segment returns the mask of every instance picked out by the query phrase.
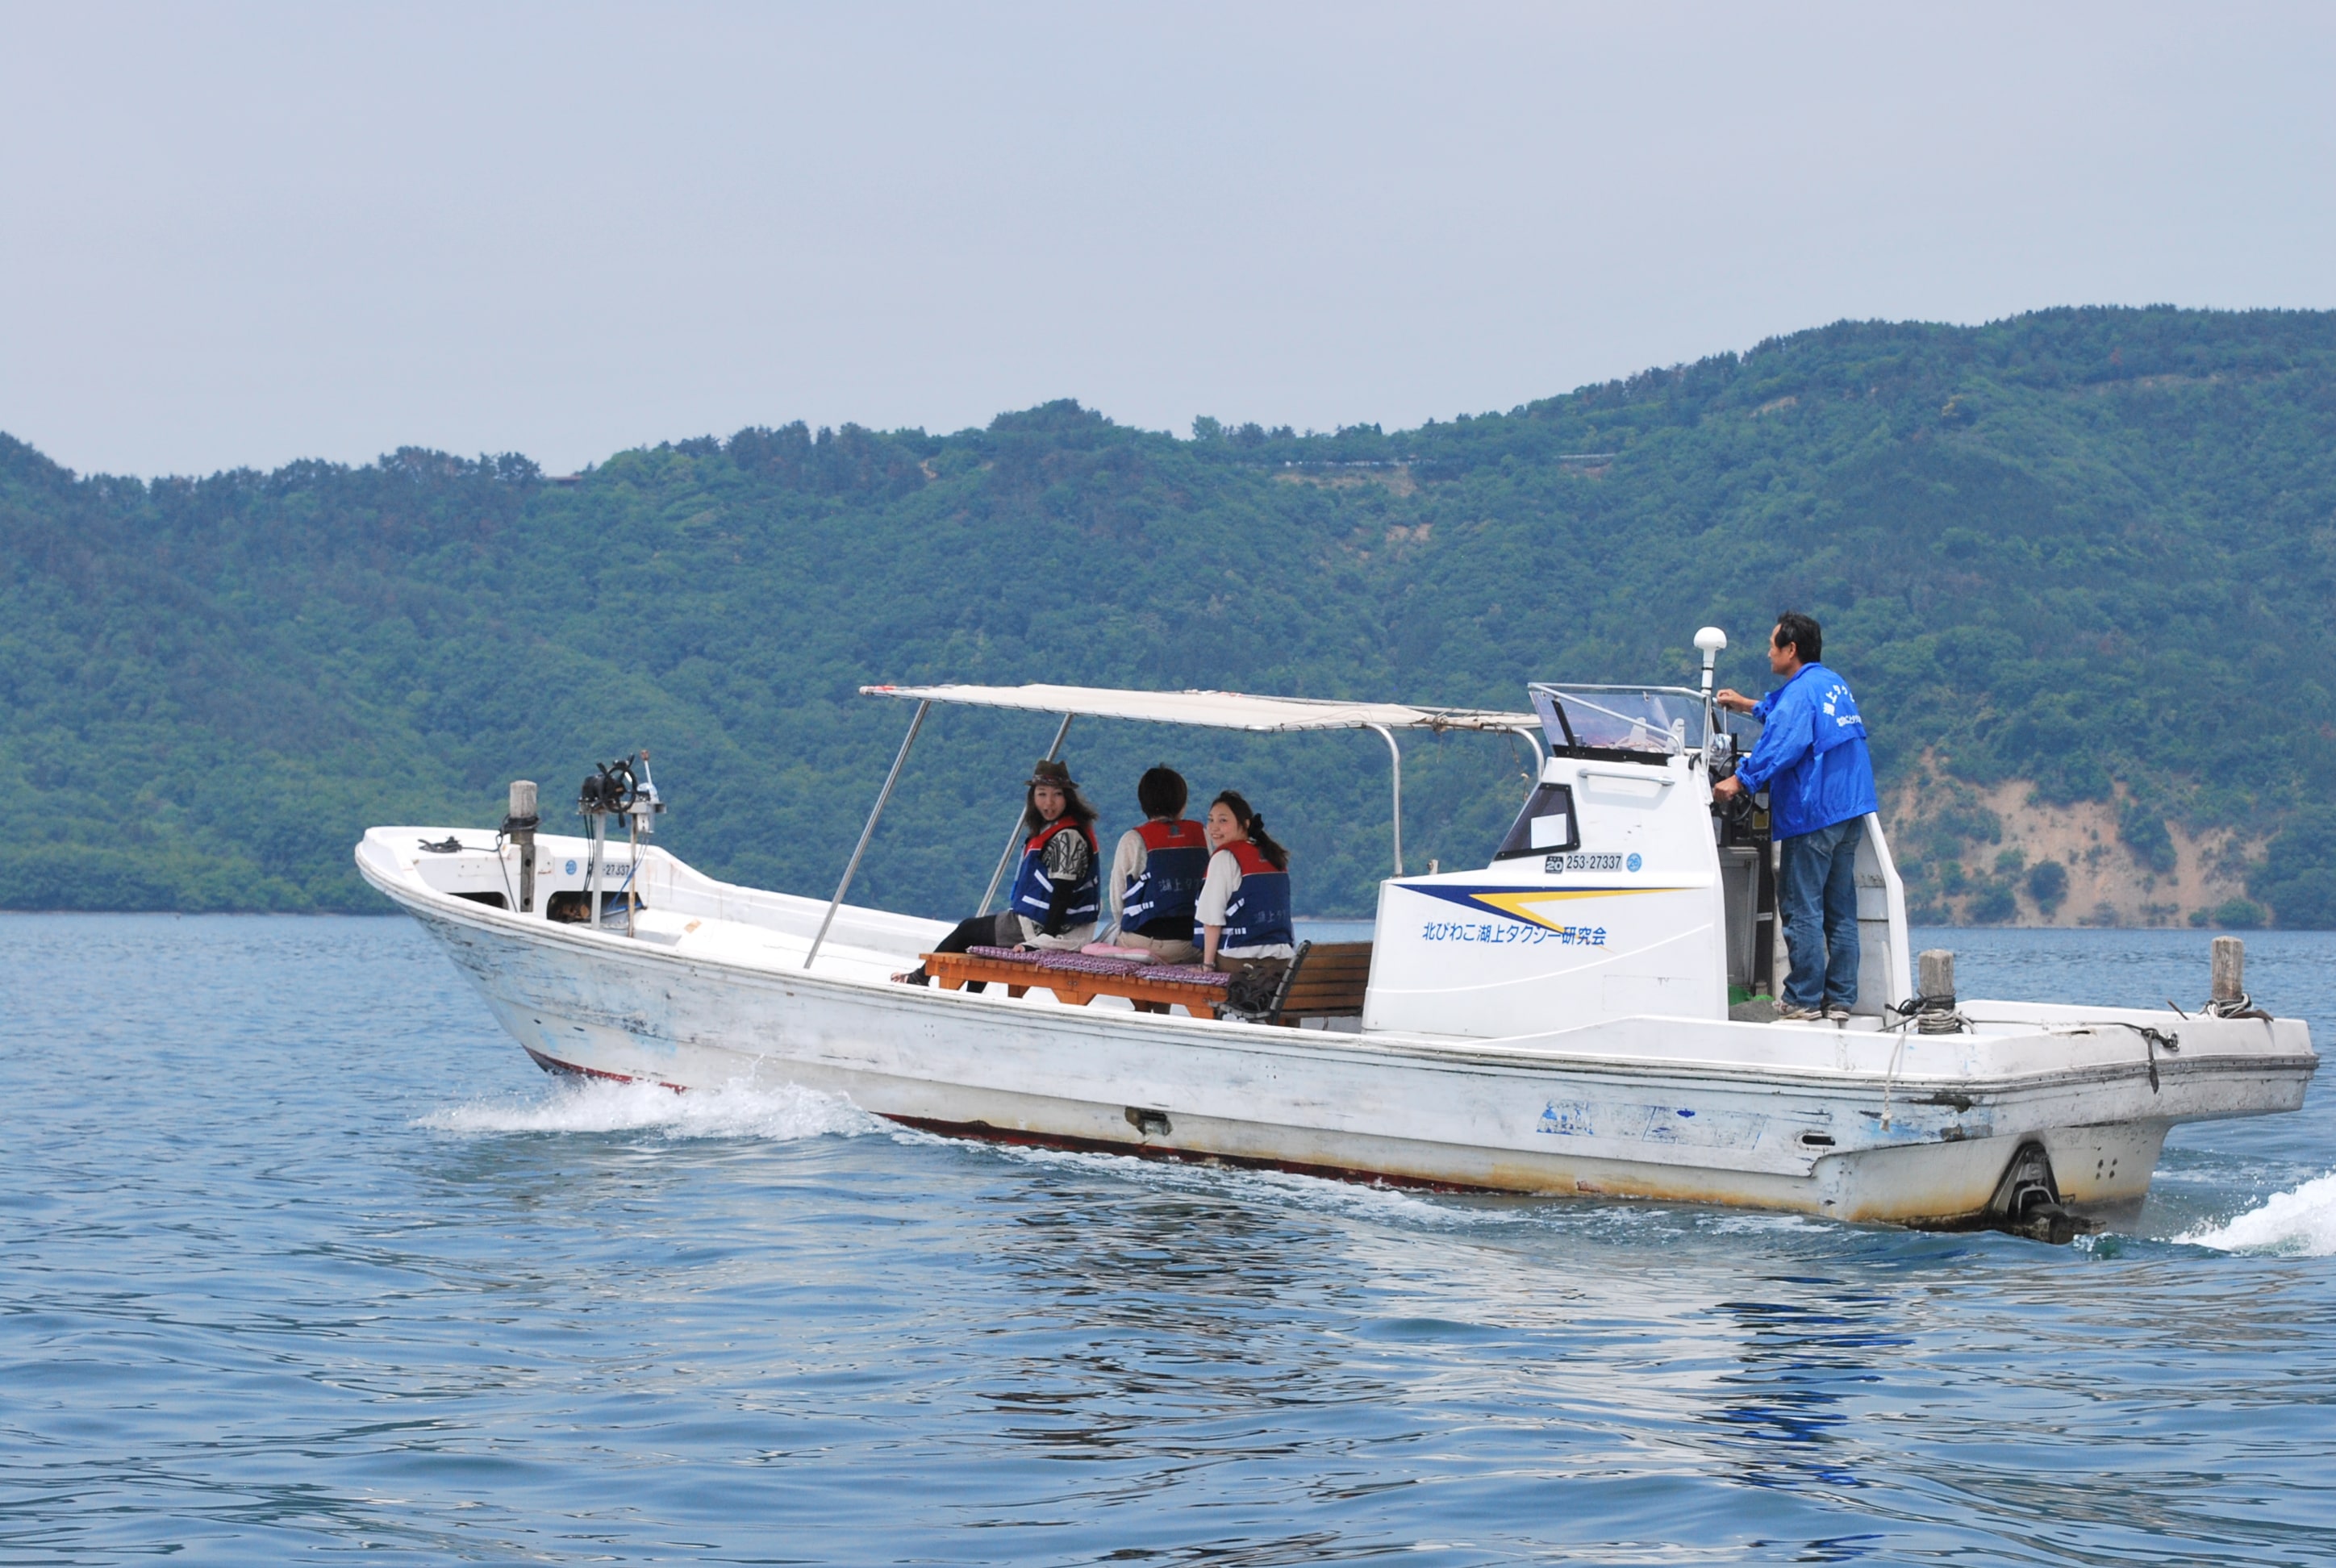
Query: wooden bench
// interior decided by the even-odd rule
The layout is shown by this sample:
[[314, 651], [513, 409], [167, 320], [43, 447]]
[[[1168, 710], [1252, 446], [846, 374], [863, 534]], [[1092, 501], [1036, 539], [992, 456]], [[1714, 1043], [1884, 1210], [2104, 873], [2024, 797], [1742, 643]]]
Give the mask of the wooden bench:
[[[1010, 957], [934, 953], [921, 956], [927, 972], [939, 988], [954, 991], [973, 981], [1004, 985], [1009, 998], [1021, 998], [1036, 988], [1050, 990], [1066, 1006], [1086, 1006], [1097, 996], [1121, 997], [1135, 1003], [1140, 1010], [1164, 1011], [1181, 1006], [1190, 1016], [1250, 1018], [1222, 1008], [1228, 977], [1196, 976], [1183, 970], [1163, 972], [1137, 968], [1127, 973], [1102, 974], [1046, 967], [1036, 954]], [[1371, 942], [1303, 943], [1282, 975], [1270, 1007], [1252, 1021], [1295, 1027], [1302, 1018], [1359, 1017], [1370, 976]]]
[[1139, 970], [1123, 974], [1098, 974], [1046, 968], [1034, 960], [998, 959], [972, 954], [922, 954], [922, 963], [936, 986], [953, 991], [972, 981], [1003, 984], [1009, 998], [1021, 998], [1033, 989], [1049, 989], [1066, 1006], [1085, 1006], [1097, 996], [1121, 997], [1163, 1012], [1173, 1006], [1182, 1006], [1191, 1017], [1209, 1017], [1225, 994], [1223, 977], [1161, 976]]
[[1370, 970], [1372, 942], [1307, 942], [1300, 945], [1262, 1022], [1296, 1027], [1301, 1018], [1358, 1017], [1362, 1014]]

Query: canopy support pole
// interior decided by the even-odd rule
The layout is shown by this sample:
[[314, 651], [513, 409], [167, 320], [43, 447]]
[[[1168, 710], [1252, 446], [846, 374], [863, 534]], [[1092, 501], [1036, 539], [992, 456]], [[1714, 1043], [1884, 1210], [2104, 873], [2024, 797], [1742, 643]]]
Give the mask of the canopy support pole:
[[[1022, 841], [1023, 822], [1027, 808], [1017, 810], [1014, 825], [977, 911], [977, 914], [986, 914]], [[1075, 714], [1066, 713], [1044, 760], [1056, 760]]]
[[1397, 738], [1389, 728], [1380, 725], [1373, 724], [1367, 726], [1379, 735], [1388, 746], [1391, 757], [1392, 788], [1392, 827], [1394, 874], [1399, 878], [1404, 874], [1404, 863], [1402, 833], [1402, 757]]
[[907, 733], [893, 763], [804, 960], [803, 969], [809, 969], [851, 885], [879, 821], [931, 705], [930, 699], [920, 700]]

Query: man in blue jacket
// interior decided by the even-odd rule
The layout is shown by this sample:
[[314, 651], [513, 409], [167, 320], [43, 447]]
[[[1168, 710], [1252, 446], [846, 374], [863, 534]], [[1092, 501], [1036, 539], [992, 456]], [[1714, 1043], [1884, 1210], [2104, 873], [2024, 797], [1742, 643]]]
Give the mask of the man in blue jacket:
[[1757, 702], [1729, 688], [1714, 694], [1718, 705], [1764, 721], [1764, 731], [1748, 756], [1712, 791], [1717, 800], [1768, 788], [1772, 834], [1780, 845], [1778, 901], [1791, 963], [1777, 1016], [1780, 1020], [1847, 1020], [1859, 991], [1859, 950], [1854, 862], [1865, 815], [1879, 809], [1864, 722], [1845, 682], [1820, 663], [1822, 628], [1808, 616], [1790, 610], [1779, 616], [1767, 653], [1772, 670], [1785, 683]]

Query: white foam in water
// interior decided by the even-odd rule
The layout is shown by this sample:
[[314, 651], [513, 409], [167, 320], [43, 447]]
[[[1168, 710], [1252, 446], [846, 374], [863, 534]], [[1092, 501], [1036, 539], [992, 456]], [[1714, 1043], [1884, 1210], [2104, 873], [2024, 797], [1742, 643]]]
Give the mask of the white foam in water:
[[560, 1085], [541, 1098], [521, 1101], [478, 1102], [444, 1109], [420, 1119], [419, 1125], [458, 1133], [596, 1133], [656, 1130], [674, 1138], [755, 1138], [787, 1141], [835, 1134], [850, 1135], [875, 1130], [883, 1125], [842, 1098], [793, 1086], [762, 1088], [742, 1085], [680, 1093], [652, 1084], [591, 1081]]
[[2226, 1251], [2312, 1257], [2336, 1256], [2336, 1174], [2331, 1174], [2274, 1196], [2257, 1208], [2239, 1215], [2224, 1224], [2186, 1233], [2178, 1240]]

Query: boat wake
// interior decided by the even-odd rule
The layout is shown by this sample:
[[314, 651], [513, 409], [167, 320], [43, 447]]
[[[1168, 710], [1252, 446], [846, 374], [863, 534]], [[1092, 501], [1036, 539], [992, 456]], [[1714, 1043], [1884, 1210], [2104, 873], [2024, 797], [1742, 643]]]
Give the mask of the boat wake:
[[2178, 1240], [2226, 1251], [2309, 1257], [2336, 1256], [2336, 1173], [2331, 1173], [2270, 1198], [2263, 1204], [2218, 1226], [2204, 1228], [2182, 1235]]
[[655, 1132], [674, 1139], [735, 1138], [793, 1141], [831, 1135], [852, 1135], [886, 1129], [887, 1125], [840, 1097], [790, 1085], [761, 1088], [743, 1084], [680, 1093], [652, 1084], [589, 1081], [558, 1084], [540, 1098], [470, 1103], [443, 1109], [419, 1119], [417, 1125], [440, 1131], [469, 1134]]

